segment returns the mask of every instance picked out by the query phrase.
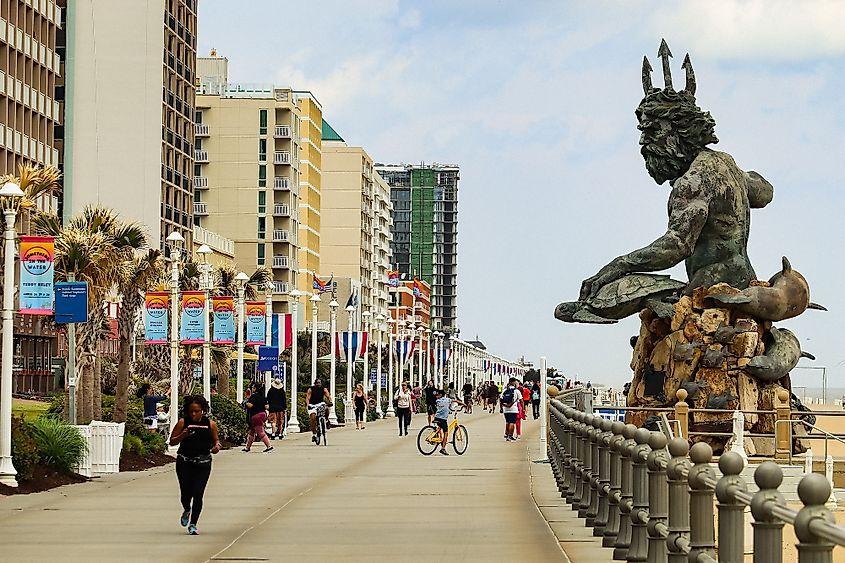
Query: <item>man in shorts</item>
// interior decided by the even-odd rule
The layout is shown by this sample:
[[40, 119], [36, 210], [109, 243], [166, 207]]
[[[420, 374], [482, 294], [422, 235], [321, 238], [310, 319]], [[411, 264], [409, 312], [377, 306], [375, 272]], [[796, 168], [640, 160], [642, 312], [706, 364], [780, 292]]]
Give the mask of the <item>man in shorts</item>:
[[449, 398], [442, 389], [435, 389], [436, 398], [435, 402], [436, 410], [433, 421], [434, 425], [441, 429], [441, 446], [440, 453], [443, 455], [449, 455], [446, 450], [446, 446], [448, 442], [449, 435], [448, 426], [448, 420], [450, 409], [452, 402], [457, 403], [462, 406], [466, 406], [462, 402], [456, 399]]
[[322, 380], [318, 378], [314, 381], [313, 385], [309, 387], [306, 393], [306, 403], [310, 421], [310, 425], [312, 432], [312, 441], [318, 443], [319, 439], [317, 435], [317, 422], [316, 418], [319, 408], [326, 408], [332, 406], [331, 396], [328, 389], [323, 386]]
[[517, 388], [515, 378], [510, 378], [508, 385], [502, 393], [500, 401], [505, 420], [505, 433], [504, 438], [508, 441], [516, 441], [514, 435], [517, 418], [519, 411], [519, 401], [522, 399]]
[[462, 389], [462, 392], [467, 414], [471, 414], [472, 410], [472, 397], [473, 387], [469, 380], [467, 380]]

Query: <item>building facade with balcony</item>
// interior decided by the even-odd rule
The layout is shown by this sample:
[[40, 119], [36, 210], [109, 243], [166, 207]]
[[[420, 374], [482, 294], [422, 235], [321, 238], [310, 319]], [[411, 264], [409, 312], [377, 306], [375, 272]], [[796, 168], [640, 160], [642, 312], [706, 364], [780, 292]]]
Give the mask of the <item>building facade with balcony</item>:
[[436, 164], [406, 165], [377, 164], [375, 168], [382, 178], [390, 185], [393, 214], [391, 249], [392, 261], [401, 273], [409, 277], [416, 275], [430, 284], [432, 289], [431, 306], [432, 327], [450, 335], [456, 334], [457, 308], [457, 267], [458, 187], [460, 175], [458, 165], [442, 165]]
[[274, 312], [288, 311], [288, 292], [296, 287], [298, 266], [300, 138], [301, 112], [296, 95], [291, 89], [225, 83], [227, 68], [226, 59], [215, 55], [198, 59], [199, 81], [195, 129], [197, 136], [197, 150], [205, 153], [198, 156], [195, 168], [194, 224], [234, 241], [235, 267], [250, 274], [259, 266], [271, 269], [274, 285]]
[[89, 204], [98, 204], [114, 209], [124, 219], [138, 222], [146, 226], [151, 240], [162, 242], [172, 231], [179, 231], [190, 246], [193, 229], [194, 160], [201, 148], [195, 145], [194, 111], [195, 105], [197, 0], [138, 0], [131, 2], [105, 2], [94, 0], [77, 0], [71, 6], [67, 33], [65, 154], [64, 163], [65, 191], [64, 218], [68, 218]]
[[[299, 176], [300, 184], [299, 194], [298, 271], [298, 288], [302, 291], [309, 291], [312, 286], [312, 275], [321, 275], [321, 213], [322, 169], [322, 106], [310, 91], [295, 91], [301, 112]], [[311, 309], [305, 306], [305, 318], [307, 323], [311, 318]]]
[[368, 310], [374, 314], [387, 315], [388, 295], [386, 287], [389, 266], [391, 212], [390, 189], [374, 170], [372, 159], [363, 148], [348, 145], [325, 121], [323, 126], [321, 222], [322, 227], [321, 248], [321, 269], [324, 276], [332, 273], [336, 276], [349, 277], [360, 282], [361, 288], [360, 298], [361, 310]]

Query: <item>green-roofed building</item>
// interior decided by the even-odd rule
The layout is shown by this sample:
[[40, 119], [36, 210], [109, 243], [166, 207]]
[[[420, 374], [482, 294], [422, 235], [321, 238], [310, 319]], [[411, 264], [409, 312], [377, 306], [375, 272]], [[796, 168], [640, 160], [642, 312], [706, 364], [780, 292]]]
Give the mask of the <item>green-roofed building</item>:
[[322, 120], [322, 141], [338, 141], [343, 142], [345, 141], [326, 120]]

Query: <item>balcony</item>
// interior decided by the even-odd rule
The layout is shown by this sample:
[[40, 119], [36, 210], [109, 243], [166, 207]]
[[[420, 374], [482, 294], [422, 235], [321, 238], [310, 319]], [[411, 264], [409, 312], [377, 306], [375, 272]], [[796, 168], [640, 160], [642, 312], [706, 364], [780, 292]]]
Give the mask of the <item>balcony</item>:
[[195, 126], [195, 137], [209, 137], [209, 125], [201, 123], [197, 123]]
[[194, 189], [208, 189], [208, 177], [196, 176], [193, 179]]
[[283, 139], [291, 137], [291, 132], [290, 127], [285, 125], [286, 126], [275, 126], [275, 130], [274, 135], [275, 138], [281, 138]]
[[273, 242], [290, 242], [290, 234], [288, 230], [277, 230], [279, 229], [273, 231]]
[[274, 156], [274, 164], [281, 165], [291, 165], [291, 155], [289, 151], [275, 151]]
[[273, 215], [277, 217], [290, 217], [291, 215], [290, 206], [287, 204], [274, 204]]
[[207, 202], [194, 202], [194, 215], [207, 216], [208, 214], [208, 206]]
[[273, 281], [273, 287], [274, 285], [273, 294], [287, 294], [289, 291], [289, 284], [286, 282]]
[[208, 150], [195, 149], [195, 161], [198, 163], [208, 163], [209, 159]]
[[286, 177], [274, 177], [274, 190], [283, 190], [285, 191], [290, 190], [290, 179]]
[[272, 267], [275, 268], [288, 269], [290, 261], [288, 256], [283, 256], [285, 255], [280, 256], [276, 255], [278, 256], [273, 256], [273, 260]]

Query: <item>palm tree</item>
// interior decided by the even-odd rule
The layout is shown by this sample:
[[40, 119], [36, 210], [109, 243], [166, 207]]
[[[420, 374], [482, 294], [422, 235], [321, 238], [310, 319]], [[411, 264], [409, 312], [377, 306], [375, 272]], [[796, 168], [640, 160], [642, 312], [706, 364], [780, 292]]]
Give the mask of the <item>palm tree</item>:
[[87, 206], [63, 228], [55, 215], [38, 215], [32, 221], [34, 229], [38, 234], [56, 236], [55, 277], [65, 281], [71, 273], [76, 280], [89, 282], [89, 322], [82, 325], [77, 342], [77, 366], [80, 372], [80, 392], [78, 396], [78, 410], [84, 423], [101, 415], [100, 385], [95, 379], [99, 345], [109, 331], [109, 321], [104, 308], [105, 300], [113, 295], [118, 283], [129, 276], [136, 252], [147, 247], [146, 236], [141, 226], [135, 223], [122, 223], [113, 211], [104, 207]]

